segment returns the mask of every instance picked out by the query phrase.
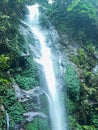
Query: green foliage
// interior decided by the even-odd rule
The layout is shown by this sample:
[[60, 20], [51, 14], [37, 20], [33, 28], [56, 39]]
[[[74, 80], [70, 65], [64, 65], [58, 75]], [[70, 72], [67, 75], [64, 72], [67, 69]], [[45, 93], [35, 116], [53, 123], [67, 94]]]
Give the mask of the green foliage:
[[[93, 33], [94, 30], [96, 30], [95, 32], [97, 36], [98, 36], [96, 24], [97, 16], [96, 10], [94, 6], [90, 3], [83, 1], [80, 0], [76, 2], [71, 3], [73, 4], [71, 5], [67, 8], [68, 13], [69, 12], [68, 16], [69, 18], [67, 22], [69, 25], [70, 26], [72, 27], [75, 33], [77, 33], [78, 37], [81, 37], [79, 38], [83, 40], [92, 39], [94, 41], [95, 41], [95, 37], [96, 37]], [[79, 34], [82, 32], [80, 31], [84, 32], [85, 35], [84, 36]]]
[[[70, 113], [70, 116], [73, 112], [74, 114], [76, 110], [75, 102], [74, 102], [67, 97], [67, 101], [66, 99], [67, 105], [67, 111], [69, 115]], [[66, 107], [66, 106], [65, 105], [65, 107]]]
[[[68, 7], [67, 11], [73, 13], [74, 13], [73, 18], [73, 20], [76, 16], [76, 18], [80, 18], [79, 21], [82, 17], [83, 19], [83, 20], [87, 20], [91, 21], [96, 20], [96, 15], [97, 17], [96, 11], [94, 7], [91, 3], [89, 3], [82, 1], [79, 0], [77, 3], [73, 3], [72, 5]], [[87, 19], [84, 18], [88, 17], [87, 18]], [[83, 22], [85, 21], [81, 21]]]
[[95, 130], [97, 129], [93, 126], [82, 126], [83, 128], [83, 130]]
[[64, 33], [67, 29], [66, 22], [67, 18], [66, 15], [67, 17], [66, 5], [64, 4], [60, 4], [61, 1], [57, 1], [59, 2], [55, 2], [55, 4], [50, 7], [48, 7], [48, 9], [46, 13], [46, 16], [48, 16], [48, 18], [51, 22], [56, 28], [59, 32], [63, 32]]
[[61, 32], [65, 33], [66, 32], [70, 34], [75, 38], [77, 39], [81, 39], [83, 41], [91, 40], [92, 41], [95, 43], [97, 43], [98, 39], [98, 30], [97, 28], [98, 24], [97, 20], [98, 18], [97, 14], [97, 10], [94, 6], [93, 2], [91, 0], [90, 2], [87, 0], [76, 0], [74, 1], [68, 1], [64, 2], [64, 0], [62, 3], [58, 2], [51, 7], [51, 10], [49, 7], [49, 12], [47, 13], [50, 21], [51, 21], [58, 31]]
[[26, 126], [26, 130], [50, 130], [49, 125], [48, 127], [48, 122], [45, 120], [39, 118], [35, 118], [33, 122], [32, 123], [28, 123]]
[[0, 79], [0, 103], [3, 103], [4, 101], [4, 96], [6, 96], [9, 88], [9, 81], [7, 79], [1, 78]]
[[93, 43], [88, 42], [87, 46], [88, 52], [95, 55], [96, 54], [96, 50], [94, 45], [93, 44]]
[[80, 66], [78, 57], [75, 55], [74, 54], [71, 58], [72, 61], [78, 66]]
[[15, 121], [14, 120], [10, 120], [10, 130], [13, 130], [15, 127]]
[[[26, 60], [30, 58], [22, 56], [23, 53], [27, 53], [26, 47], [23, 36], [20, 33], [18, 29], [19, 29], [19, 25], [20, 21], [19, 18], [23, 18], [25, 16], [21, 15], [26, 12], [24, 11], [25, 5], [24, 7], [25, 3], [23, 3], [29, 1], [27, 0], [0, 0], [0, 7], [1, 5], [0, 12], [0, 104], [4, 106], [4, 108], [8, 113], [10, 117], [10, 130], [13, 130], [15, 126], [15, 124], [23, 122], [23, 114], [25, 111], [22, 104], [18, 102], [17, 101], [14, 90], [12, 88], [11, 80], [11, 76], [14, 77], [16, 76], [19, 83], [23, 85], [21, 86], [24, 87], [27, 89], [28, 89], [34, 85], [38, 85], [38, 74], [37, 67], [34, 66], [36, 65]], [[0, 110], [0, 128], [3, 130], [7, 129], [6, 128], [6, 118]], [[20, 83], [21, 80], [22, 83]]]
[[24, 111], [29, 111], [34, 110], [32, 111], [36, 110], [35, 106], [36, 102], [34, 102], [34, 100], [30, 102], [29, 101], [24, 103], [23, 106], [23, 108], [26, 110]]
[[10, 107], [9, 112], [9, 113], [14, 121], [18, 123], [21, 121], [23, 121], [22, 113], [23, 114], [25, 112], [23, 107], [21, 103], [17, 102], [14, 104], [12, 104], [14, 105]]
[[24, 76], [26, 75], [22, 76], [18, 74], [16, 77], [16, 81], [20, 88], [27, 89], [29, 89], [33, 87], [33, 86], [37, 86], [38, 84], [38, 82], [36, 81], [37, 80], [32, 77], [28, 77]]
[[[39, 82], [38, 68], [37, 68], [36, 64], [33, 59], [34, 58], [30, 57], [28, 58], [21, 61], [23, 62], [20, 62], [20, 68], [21, 66], [19, 73], [17, 70], [16, 73], [18, 74], [15, 74], [15, 79], [17, 83], [21, 88], [25, 89], [29, 89], [33, 87], [34, 86], [38, 86]], [[25, 62], [23, 65], [24, 60]], [[24, 69], [23, 71], [21, 70]], [[24, 65], [25, 63], [25, 67]]]
[[8, 91], [6, 97], [4, 99], [4, 104], [5, 108], [9, 110], [12, 105], [16, 102], [16, 98], [15, 93], [13, 89], [8, 89]]
[[[80, 14], [80, 19], [81, 17], [84, 18], [87, 16], [88, 19], [89, 17], [89, 21], [91, 19], [92, 20], [96, 20], [96, 15], [97, 17], [96, 11], [94, 7], [91, 3], [88, 3], [83, 1], [77, 0], [76, 2], [72, 2], [74, 3], [66, 9], [68, 10], [66, 11], [74, 13], [74, 15], [76, 15], [78, 18]], [[77, 14], [75, 14], [75, 13], [76, 13]]]
[[3, 54], [1, 55], [0, 56], [0, 69], [4, 71], [5, 69], [9, 67], [8, 63], [9, 57], [8, 57]]
[[[34, 125], [33, 123], [29, 123], [28, 125], [27, 123], [26, 130], [33, 130], [31, 129], [35, 126]], [[36, 128], [36, 130], [37, 130], [37, 129]]]
[[75, 118], [74, 116], [68, 116], [69, 124], [69, 126], [70, 130], [74, 129], [77, 130], [83, 130], [81, 126], [80, 124], [79, 126], [79, 124]]
[[[24, 119], [23, 118], [23, 114], [25, 111], [22, 104], [18, 102], [17, 102], [14, 90], [13, 89], [9, 89], [6, 96], [3, 98], [3, 101], [4, 107], [7, 111], [10, 117], [10, 129], [13, 130], [15, 126], [15, 124], [22, 122]], [[6, 117], [4, 120], [5, 122]]]
[[66, 87], [70, 97], [73, 101], [76, 100], [80, 99], [79, 98], [80, 88], [80, 84], [79, 79], [76, 72], [75, 68], [73, 66], [69, 65], [70, 66], [66, 66], [65, 82], [66, 86]]
[[[92, 123], [95, 127], [97, 130], [98, 126], [98, 117], [96, 112], [94, 115], [93, 113], [92, 119]], [[96, 109], [98, 109], [97, 107]], [[98, 113], [98, 110], [97, 111]]]
[[[77, 64], [81, 69], [79, 73], [80, 73], [81, 84], [80, 93], [80, 100], [78, 104], [77, 102], [77, 108], [79, 108], [75, 111], [80, 112], [75, 114], [77, 116], [78, 114], [78, 117], [77, 117], [80, 124], [84, 126], [85, 124], [85, 127], [88, 123], [88, 126], [84, 128], [88, 130], [91, 129], [96, 129], [97, 127], [96, 123], [94, 123], [97, 122], [95, 116], [95, 112], [94, 112], [97, 107], [97, 105], [96, 105], [92, 105], [95, 101], [95, 104], [96, 104], [97, 98], [97, 91], [96, 87], [98, 83], [98, 82], [97, 78], [98, 79], [97, 75], [92, 72], [92, 69], [90, 72], [90, 68], [92, 68], [90, 62], [92, 62], [88, 60], [90, 59], [88, 58], [96, 60], [93, 58], [92, 57], [91, 53], [94, 54], [96, 53], [95, 49], [92, 45], [85, 50], [81, 48], [77, 51], [77, 55], [75, 56], [77, 59], [79, 64]], [[73, 62], [76, 63], [78, 62]], [[95, 119], [95, 122], [93, 122], [94, 121]], [[93, 50], [95, 51], [92, 51]], [[94, 116], [94, 119], [93, 117]]]
[[39, 126], [39, 130], [50, 130], [50, 128], [47, 120], [41, 119], [39, 117], [38, 122]]
[[79, 48], [81, 49], [78, 49], [77, 53], [78, 51], [78, 57], [80, 66], [83, 65], [87, 64], [86, 63], [87, 57], [87, 55], [84, 49], [83, 48]]
[[0, 130], [5, 130], [6, 128], [6, 119], [5, 121], [6, 117], [6, 114], [4, 112], [0, 112], [0, 127], [1, 129]]
[[90, 70], [96, 65], [97, 61], [96, 56], [95, 57], [96, 51], [94, 45], [90, 44], [92, 45], [88, 44], [86, 48], [85, 46], [85, 50], [84, 48], [80, 48], [77, 50], [77, 54], [72, 56], [71, 59], [78, 67], [84, 69], [85, 67], [86, 70]]
[[85, 77], [87, 81], [87, 85], [89, 86], [96, 87], [98, 82], [98, 75], [97, 75], [92, 72], [88, 72], [88, 74], [86, 71]]
[[7, 33], [5, 32], [8, 31], [9, 28], [10, 30], [11, 25], [10, 24], [10, 20], [9, 22], [10, 18], [8, 15], [3, 15], [1, 12], [0, 15], [0, 36], [2, 32], [3, 34]]
[[23, 114], [25, 111], [21, 103], [17, 102], [16, 102], [10, 107], [8, 113], [9, 111], [10, 121], [10, 129], [13, 130], [13, 129], [15, 126], [15, 124], [22, 122], [24, 120], [23, 115]]
[[37, 117], [36, 120], [35, 118], [33, 123], [28, 123], [26, 127], [26, 130], [39, 130], [38, 125], [39, 127], [38, 121]]
[[7, 86], [5, 85], [1, 85], [0, 88], [0, 96], [5, 96], [7, 92]]

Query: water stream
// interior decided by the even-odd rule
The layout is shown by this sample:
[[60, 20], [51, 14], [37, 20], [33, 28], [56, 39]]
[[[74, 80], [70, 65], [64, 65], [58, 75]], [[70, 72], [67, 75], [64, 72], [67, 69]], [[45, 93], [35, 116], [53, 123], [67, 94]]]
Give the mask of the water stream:
[[6, 113], [6, 122], [7, 126], [6, 130], [9, 130], [9, 116], [7, 112]]
[[[43, 67], [44, 73], [46, 80], [48, 89], [49, 101], [49, 106], [50, 116], [52, 128], [52, 130], [67, 130], [66, 122], [64, 120], [64, 111], [62, 101], [60, 100], [59, 91], [60, 91], [57, 86], [57, 82], [55, 76], [53, 62], [52, 57], [51, 50], [47, 45], [47, 41], [48, 43], [47, 37], [45, 33], [48, 30], [45, 30], [41, 27], [39, 19], [40, 14], [41, 15], [39, 11], [39, 6], [38, 4], [34, 4], [36, 5], [28, 6], [27, 7], [29, 11], [28, 20], [27, 20], [28, 22], [27, 23], [31, 30], [33, 34], [38, 40], [40, 45], [40, 49], [41, 57], [39, 60], [41, 64]], [[50, 4], [52, 4], [51, 2], [53, 1], [50, 1]]]
[[53, 4], [54, 0], [48, 0], [49, 5], [50, 4]]

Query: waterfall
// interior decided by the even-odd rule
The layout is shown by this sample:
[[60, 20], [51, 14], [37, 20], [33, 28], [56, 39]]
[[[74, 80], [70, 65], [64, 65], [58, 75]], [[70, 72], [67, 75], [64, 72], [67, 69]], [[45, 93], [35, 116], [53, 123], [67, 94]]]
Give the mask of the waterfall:
[[[46, 34], [47, 30], [45, 30], [41, 27], [39, 19], [40, 14], [39, 10], [39, 6], [40, 5], [36, 4], [32, 6], [27, 6], [27, 7], [29, 11], [29, 13], [27, 23], [31, 30], [33, 34], [39, 42], [40, 46], [41, 59], [40, 57], [39, 61], [43, 67], [43, 72], [45, 76], [48, 89], [49, 105], [50, 116], [52, 128], [52, 130], [67, 130], [66, 121], [64, 119], [64, 110], [62, 101], [60, 99], [60, 94], [59, 96], [60, 91], [58, 85], [54, 71], [54, 67], [53, 64], [51, 51], [49, 47], [47, 45], [48, 39], [47, 41], [47, 36]], [[50, 4], [52, 4], [51, 2]]]
[[52, 0], [48, 0], [49, 5], [50, 4], [53, 4], [54, 1]]
[[6, 113], [6, 117], [7, 129], [5, 130], [9, 130], [9, 116], [7, 112]]

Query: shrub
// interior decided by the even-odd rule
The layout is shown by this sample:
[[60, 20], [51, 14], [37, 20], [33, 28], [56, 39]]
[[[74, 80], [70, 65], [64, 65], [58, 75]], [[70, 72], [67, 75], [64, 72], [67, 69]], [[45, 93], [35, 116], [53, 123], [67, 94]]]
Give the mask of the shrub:
[[29, 59], [26, 59], [25, 63], [26, 61], [26, 67], [24, 68], [25, 69], [19, 72], [16, 73], [19, 73], [15, 75], [15, 79], [17, 83], [19, 86], [20, 87], [24, 89], [28, 89], [27, 90], [31, 88], [33, 87], [31, 86], [38, 86], [39, 79], [38, 70], [38, 69], [33, 59], [31, 58], [27, 58]]
[[66, 70], [65, 79], [65, 84], [70, 97], [72, 100], [78, 100], [79, 98], [80, 88], [80, 84], [79, 79], [76, 72], [75, 68], [73, 66], [69, 65], [70, 66], [66, 66]]
[[50, 130], [49, 125], [48, 127], [48, 122], [45, 120], [39, 118], [35, 118], [34, 121], [35, 122], [29, 123], [27, 124], [26, 129], [27, 130]]
[[12, 105], [16, 102], [16, 98], [15, 93], [13, 89], [9, 89], [5, 98], [4, 99], [4, 104], [7, 110], [9, 110]]
[[26, 127], [26, 130], [39, 130], [38, 127], [38, 119], [35, 119], [33, 123], [28, 123]]
[[[68, 14], [68, 18], [69, 18], [67, 22], [68, 22], [69, 26], [71, 26], [73, 28], [73, 32], [76, 33], [77, 33], [78, 36], [80, 35], [80, 38], [83, 40], [85, 40], [90, 39], [95, 41], [95, 37], [97, 39], [98, 36], [96, 24], [97, 17], [97, 13], [95, 8], [94, 7], [91, 3], [79, 0], [78, 0], [74, 2], [67, 8]], [[85, 36], [84, 38], [82, 35], [81, 36], [80, 33], [78, 32], [82, 32], [80, 31], [84, 32]], [[86, 23], [88, 24], [85, 24]], [[93, 33], [94, 32], [96, 33]]]
[[5, 130], [6, 128], [6, 119], [5, 121], [6, 117], [5, 113], [1, 112], [3, 113], [0, 112], [0, 127], [1, 129], [0, 130]]
[[2, 54], [1, 56], [0, 54], [0, 69], [4, 71], [5, 69], [9, 67], [8, 63], [9, 57], [6, 56]]
[[23, 114], [25, 111], [21, 103], [17, 102], [15, 104], [10, 107], [8, 113], [9, 111], [10, 121], [10, 129], [13, 130], [15, 126], [15, 124], [17, 124], [23, 121], [24, 120], [23, 115]]
[[38, 83], [35, 78], [31, 77], [22, 76], [18, 74], [16, 77], [16, 81], [20, 88], [27, 89], [27, 90], [31, 88], [33, 87], [31, 86], [37, 86], [38, 84]]
[[75, 130], [73, 129], [78, 130], [83, 130], [81, 126], [81, 124], [80, 126], [76, 119], [72, 116], [68, 116], [69, 124], [69, 126], [70, 130]]
[[95, 116], [95, 113], [92, 117], [92, 122], [95, 127], [98, 128], [98, 118], [97, 113]]

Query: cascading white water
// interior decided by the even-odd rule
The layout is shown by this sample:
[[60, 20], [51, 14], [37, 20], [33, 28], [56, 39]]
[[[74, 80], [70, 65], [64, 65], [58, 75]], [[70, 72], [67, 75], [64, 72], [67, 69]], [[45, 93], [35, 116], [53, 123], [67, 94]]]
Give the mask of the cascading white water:
[[9, 116], [7, 112], [6, 113], [6, 117], [7, 129], [5, 130], [9, 130]]
[[39, 20], [39, 14], [40, 16], [39, 10], [39, 6], [40, 5], [36, 4], [32, 6], [27, 6], [28, 10], [29, 10], [28, 21], [27, 23], [35, 37], [37, 38], [40, 44], [41, 49], [40, 52], [41, 50], [41, 55], [40, 62], [43, 67], [44, 72], [48, 88], [49, 102], [50, 118], [51, 118], [52, 130], [67, 130], [66, 124], [64, 120], [64, 113], [62, 101], [60, 100], [58, 87], [57, 86], [57, 82], [55, 76], [53, 65], [53, 62], [51, 56], [51, 51], [49, 47], [47, 47], [47, 35], [46, 37], [45, 32], [48, 30], [43, 30], [40, 25]]
[[53, 4], [54, 1], [52, 0], [48, 0], [49, 5], [50, 4]]

